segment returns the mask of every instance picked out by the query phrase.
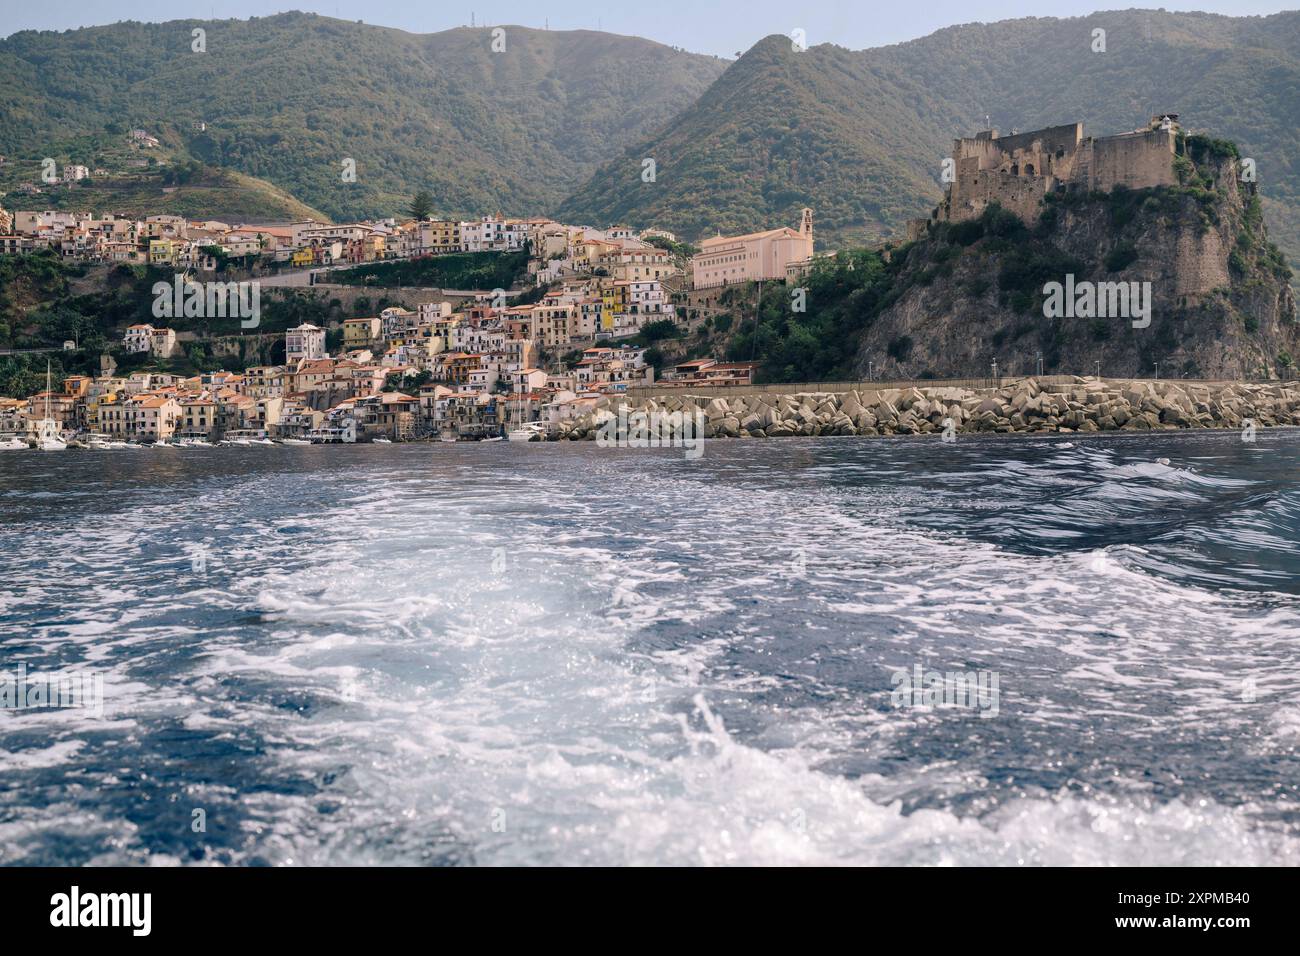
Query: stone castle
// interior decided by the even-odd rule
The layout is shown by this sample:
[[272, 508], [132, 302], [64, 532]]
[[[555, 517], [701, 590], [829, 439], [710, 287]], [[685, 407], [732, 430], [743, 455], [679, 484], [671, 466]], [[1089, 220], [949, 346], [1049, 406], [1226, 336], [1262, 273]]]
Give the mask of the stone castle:
[[[1085, 137], [1080, 122], [1001, 137], [997, 130], [986, 130], [973, 137], [955, 139], [951, 163], [946, 165], [950, 182], [947, 195], [931, 215], [931, 221], [958, 222], [978, 217], [994, 201], [1031, 224], [1037, 218], [1042, 200], [1048, 193], [1072, 191], [1108, 191], [1121, 184], [1132, 189], [1177, 184], [1173, 163], [1178, 126], [1176, 113], [1153, 117], [1145, 128], [1112, 136]], [[909, 222], [909, 238], [916, 238], [924, 229], [926, 219]]]

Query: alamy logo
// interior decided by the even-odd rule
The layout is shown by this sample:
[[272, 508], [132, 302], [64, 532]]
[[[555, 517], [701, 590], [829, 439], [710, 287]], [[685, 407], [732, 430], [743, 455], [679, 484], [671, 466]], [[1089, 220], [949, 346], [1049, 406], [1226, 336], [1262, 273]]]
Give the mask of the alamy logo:
[[187, 279], [181, 274], [175, 274], [173, 284], [162, 281], [155, 283], [151, 290], [155, 297], [151, 313], [157, 318], [195, 317], [200, 318], [240, 318], [241, 329], [257, 328], [260, 324], [260, 283], [256, 281], [247, 282], [199, 282]]
[[596, 442], [598, 447], [652, 448], [681, 447], [685, 449], [687, 460], [702, 457], [705, 419], [702, 410], [697, 407], [690, 412], [636, 411], [629, 413], [627, 405], [619, 405], [617, 416], [610, 413], [597, 431]]
[[1132, 328], [1143, 329], [1150, 326], [1152, 310], [1152, 282], [1076, 282], [1073, 274], [1066, 274], [1065, 283], [1049, 282], [1043, 286], [1044, 297], [1043, 313], [1046, 318], [1119, 318], [1132, 319]]
[[151, 893], [81, 893], [78, 886], [73, 885], [68, 893], [58, 893], [51, 897], [50, 925], [56, 927], [130, 927], [136, 937], [148, 936], [151, 931]]
[[996, 717], [999, 711], [999, 676], [997, 672], [985, 671], [951, 672], [924, 671], [919, 663], [914, 665], [912, 672], [900, 669], [892, 674], [891, 683], [895, 688], [891, 693], [891, 704], [896, 708], [906, 707], [961, 708], [978, 711], [981, 718]]
[[14, 675], [0, 674], [0, 710], [22, 710], [74, 708], [88, 710], [94, 717], [103, 717], [103, 676], [77, 672], [42, 674], [28, 674], [26, 663], [20, 663], [15, 668]]

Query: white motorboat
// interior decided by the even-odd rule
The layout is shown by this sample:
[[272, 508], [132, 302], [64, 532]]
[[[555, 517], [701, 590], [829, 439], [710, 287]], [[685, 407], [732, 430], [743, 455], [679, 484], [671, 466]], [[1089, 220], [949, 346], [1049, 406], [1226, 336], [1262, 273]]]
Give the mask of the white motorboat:
[[279, 440], [282, 445], [309, 445], [312, 443], [307, 440], [294, 438], [284, 438]]
[[504, 440], [503, 436], [498, 435], [482, 439], [483, 442], [498, 442]]
[[390, 439], [382, 437], [378, 437], [373, 439], [373, 443], [384, 444], [392, 444], [392, 441]]
[[458, 441], [458, 436], [454, 435], [443, 435], [439, 434], [439, 442], [454, 443]]
[[11, 438], [0, 439], [0, 450], [26, 450], [30, 447], [27, 442], [16, 437], [9, 437]]

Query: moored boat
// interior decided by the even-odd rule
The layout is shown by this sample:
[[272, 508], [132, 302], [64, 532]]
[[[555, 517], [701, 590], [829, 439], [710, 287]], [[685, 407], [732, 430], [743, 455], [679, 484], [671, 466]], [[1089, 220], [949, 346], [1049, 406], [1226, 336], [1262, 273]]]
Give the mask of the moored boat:
[[45, 418], [36, 422], [37, 432], [36, 448], [43, 451], [49, 451], [64, 450], [68, 447], [62, 436], [60, 423], [50, 417], [51, 366], [47, 358], [47, 379], [45, 395]]
[[540, 422], [530, 422], [511, 430], [508, 434], [508, 439], [513, 442], [539, 441], [544, 440], [546, 433], [546, 425]]

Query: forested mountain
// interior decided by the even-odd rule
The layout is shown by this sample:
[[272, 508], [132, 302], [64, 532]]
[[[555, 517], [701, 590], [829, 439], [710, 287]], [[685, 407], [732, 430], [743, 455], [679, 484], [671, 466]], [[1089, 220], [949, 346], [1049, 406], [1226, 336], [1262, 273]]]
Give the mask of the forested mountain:
[[[496, 211], [523, 216], [547, 211], [623, 145], [642, 138], [696, 99], [726, 65], [716, 58], [680, 52], [652, 41], [588, 31], [546, 31], [504, 26], [504, 50], [493, 53], [491, 28], [465, 28], [423, 35], [307, 14], [291, 13], [242, 21], [173, 21], [161, 24], [123, 23], [68, 32], [20, 32], [0, 42], [0, 150], [11, 164], [53, 155], [61, 164], [86, 160], [57, 151], [75, 138], [133, 126], [178, 141], [185, 157], [262, 178], [336, 218], [399, 214], [417, 188], [432, 192], [437, 213], [469, 216]], [[355, 182], [343, 181], [344, 160], [355, 161]], [[194, 52], [194, 29], [202, 29], [205, 52]]]
[[[940, 196], [939, 169], [953, 138], [990, 125], [1008, 131], [1081, 120], [1097, 136], [1136, 128], [1153, 112], [1178, 112], [1186, 128], [1236, 140], [1258, 165], [1263, 207], [1274, 237], [1295, 264], [1300, 254], [1300, 12], [1257, 18], [1129, 10], [1072, 19], [1035, 18], [947, 28], [917, 41], [857, 52], [825, 43], [797, 52], [785, 36], [767, 37], [732, 65], [633, 37], [504, 27], [504, 50], [494, 53], [492, 28], [462, 28], [424, 35], [299, 13], [241, 20], [118, 24], [72, 31], [18, 33], [0, 42], [0, 147], [10, 169], [52, 154], [61, 162], [84, 162], [78, 143], [137, 127], [148, 129], [174, 150], [177, 163], [197, 161], [260, 178], [335, 219], [400, 214], [417, 188], [432, 192], [436, 214], [552, 214], [570, 221], [667, 226], [691, 241], [705, 234], [794, 223], [800, 206], [813, 206], [819, 235], [834, 244], [898, 233], [907, 217], [924, 214]], [[193, 52], [194, 29], [204, 29], [206, 52]], [[355, 161], [356, 182], [343, 181], [344, 160]], [[645, 159], [656, 161], [653, 182], [642, 179]], [[1095, 30], [1106, 31], [1102, 53]]]
[[[1129, 10], [1073, 19], [1036, 18], [950, 27], [913, 42], [856, 52], [827, 43], [796, 52], [786, 36], [768, 36], [743, 56], [696, 102], [656, 133], [624, 150], [558, 208], [557, 215], [578, 221], [656, 223], [695, 239], [700, 235], [795, 223], [800, 206], [813, 206], [821, 235], [840, 241], [898, 232], [907, 216], [923, 215], [940, 196], [940, 165], [955, 139], [991, 125], [1005, 132], [1083, 120], [1086, 134], [1103, 135], [1138, 128], [1155, 112], [1178, 112], [1185, 127], [1238, 141], [1245, 156], [1256, 159], [1266, 215], [1276, 239], [1295, 263], [1300, 252], [1300, 13], [1236, 18], [1205, 14]], [[643, 183], [638, 173], [644, 157], [656, 159], [656, 182]], [[1104, 30], [1105, 52], [1095, 52], [1097, 29]]]

